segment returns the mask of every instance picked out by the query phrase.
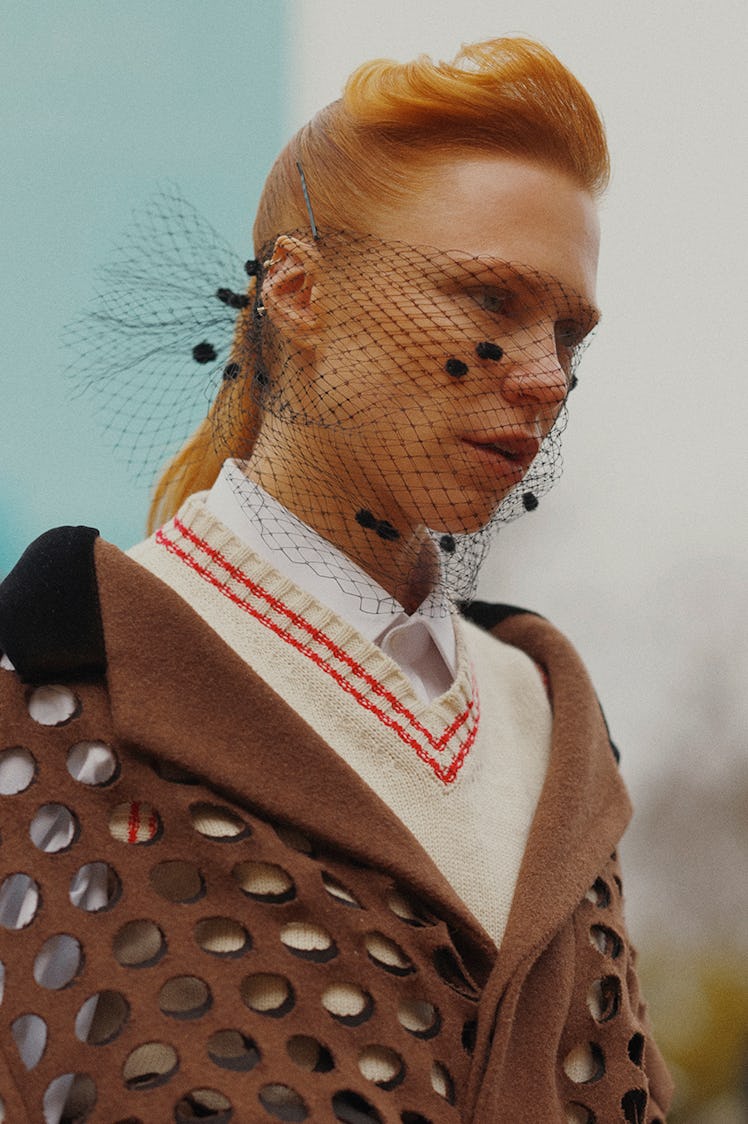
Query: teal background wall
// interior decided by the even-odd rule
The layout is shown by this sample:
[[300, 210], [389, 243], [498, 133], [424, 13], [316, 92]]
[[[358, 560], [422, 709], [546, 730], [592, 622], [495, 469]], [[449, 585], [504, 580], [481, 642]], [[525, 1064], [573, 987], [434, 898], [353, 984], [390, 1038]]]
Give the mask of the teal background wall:
[[289, 47], [287, 36], [289, 5], [285, 0], [128, 0], [127, 5], [107, 0], [30, 0], [22, 4], [3, 4], [0, 19], [1, 127], [0, 210], [2, 257], [0, 287], [0, 575], [10, 567], [26, 544], [45, 529], [65, 523], [87, 523], [122, 547], [142, 538], [149, 486], [134, 480], [107, 440], [86, 399], [72, 400], [63, 371], [68, 358], [60, 341], [64, 328], [92, 296], [94, 271], [127, 226], [131, 210], [147, 199], [160, 181], [171, 180], [244, 259], [251, 246], [251, 223], [261, 184], [283, 140]]

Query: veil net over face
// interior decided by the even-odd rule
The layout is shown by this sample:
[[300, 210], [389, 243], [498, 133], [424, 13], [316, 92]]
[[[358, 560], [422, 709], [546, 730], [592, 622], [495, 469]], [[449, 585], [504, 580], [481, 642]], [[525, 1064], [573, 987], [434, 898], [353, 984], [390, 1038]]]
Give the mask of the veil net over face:
[[[223, 454], [243, 460], [244, 473], [362, 567], [361, 603], [378, 602], [366, 574], [403, 604], [419, 604], [424, 591], [435, 585], [445, 594], [438, 604], [470, 597], [494, 527], [533, 507], [560, 473], [560, 436], [566, 420], [565, 404], [582, 347], [597, 315], [587, 302], [552, 277], [516, 263], [345, 232], [325, 233], [316, 243], [307, 231], [282, 234], [262, 255], [253, 300], [241, 319], [213, 416], [215, 441]], [[292, 525], [267, 513], [262, 518], [263, 535], [314, 566], [314, 546]]]
[[[93, 390], [132, 461], [168, 455], [185, 436], [184, 415], [219, 384], [209, 415], [217, 456], [235, 461], [229, 474], [240, 501], [268, 544], [343, 585], [369, 611], [416, 608], [429, 596], [421, 611], [446, 612], [455, 600], [470, 599], [495, 527], [533, 509], [561, 472], [560, 438], [578, 361], [597, 314], [587, 301], [553, 277], [521, 264], [440, 248], [413, 246], [353, 232], [288, 231], [280, 235], [250, 264], [249, 291], [237, 292], [235, 262], [213, 231], [176, 195], [153, 204], [129, 243], [125, 267], [107, 266], [103, 298], [73, 326], [74, 380], [82, 390]], [[172, 285], [158, 280], [158, 271], [176, 274]], [[264, 502], [266, 492], [280, 503]]]

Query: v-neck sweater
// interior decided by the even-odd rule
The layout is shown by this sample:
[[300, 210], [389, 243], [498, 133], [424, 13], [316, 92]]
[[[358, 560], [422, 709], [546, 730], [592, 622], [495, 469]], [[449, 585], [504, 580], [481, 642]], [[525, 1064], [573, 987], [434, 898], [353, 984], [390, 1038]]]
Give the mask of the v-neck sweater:
[[191, 497], [173, 520], [128, 554], [177, 592], [235, 652], [345, 760], [407, 826], [496, 943], [501, 943], [531, 824], [547, 769], [551, 724], [550, 707], [538, 669], [523, 651], [502, 643], [455, 614], [456, 676], [449, 690], [429, 703], [420, 698], [399, 665], [331, 609], [255, 554], [210, 513], [203, 494]]

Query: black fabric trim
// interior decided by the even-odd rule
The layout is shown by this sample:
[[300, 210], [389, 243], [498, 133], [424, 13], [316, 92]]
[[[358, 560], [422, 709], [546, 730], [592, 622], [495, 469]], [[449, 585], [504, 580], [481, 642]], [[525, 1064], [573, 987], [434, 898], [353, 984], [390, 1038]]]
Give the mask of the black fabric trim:
[[94, 545], [99, 532], [92, 527], [58, 527], [45, 533], [32, 543], [0, 586], [0, 650], [7, 654], [22, 680], [33, 683], [64, 679], [101, 676], [106, 670], [106, 658], [94, 560]]
[[480, 601], [460, 602], [459, 607], [461, 615], [485, 630], [490, 631], [503, 621], [513, 616], [524, 614], [539, 616], [539, 614], [520, 607], [504, 604]]

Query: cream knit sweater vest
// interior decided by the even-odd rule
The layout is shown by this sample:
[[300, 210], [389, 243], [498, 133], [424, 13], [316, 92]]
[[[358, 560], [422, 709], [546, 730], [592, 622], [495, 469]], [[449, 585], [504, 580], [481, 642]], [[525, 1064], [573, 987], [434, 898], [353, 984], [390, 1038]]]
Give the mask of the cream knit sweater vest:
[[398, 665], [337, 615], [253, 553], [207, 510], [202, 495], [196, 495], [154, 536], [129, 551], [130, 556], [174, 589], [362, 778], [410, 829], [497, 944], [502, 939], [530, 826], [546, 772], [550, 742], [551, 712], [538, 670], [527, 656], [456, 616], [457, 672], [452, 688], [429, 704], [421, 700]]

